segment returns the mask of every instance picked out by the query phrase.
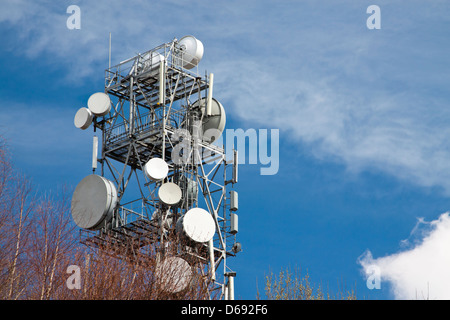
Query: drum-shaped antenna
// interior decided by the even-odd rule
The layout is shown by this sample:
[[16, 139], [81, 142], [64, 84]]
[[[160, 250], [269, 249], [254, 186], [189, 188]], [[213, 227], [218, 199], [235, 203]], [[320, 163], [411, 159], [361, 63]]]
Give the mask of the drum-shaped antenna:
[[163, 179], [167, 176], [169, 169], [168, 165], [163, 159], [159, 158], [151, 158], [144, 166], [144, 171], [147, 176], [151, 179], [155, 181], [159, 181]]
[[180, 50], [178, 56], [181, 60], [180, 62], [182, 66], [186, 69], [191, 69], [197, 65], [203, 57], [204, 49], [202, 42], [192, 36], [186, 36], [182, 38], [178, 41], [178, 46]]
[[97, 230], [103, 227], [111, 220], [113, 211], [117, 203], [117, 190], [112, 182], [101, 176], [93, 174], [84, 178], [77, 186], [72, 197], [71, 208], [72, 218], [77, 225], [82, 228], [92, 230]]
[[185, 290], [188, 286], [191, 280], [193, 275], [191, 267], [187, 261], [179, 257], [167, 257], [162, 262], [158, 263], [155, 269], [155, 276], [160, 285], [161, 289], [166, 292], [171, 293], [177, 293]]
[[88, 107], [91, 111], [91, 112], [97, 116], [104, 116], [109, 113], [109, 112], [111, 108], [111, 101], [109, 97], [106, 93], [101, 92], [97, 92], [97, 93], [92, 94], [88, 100]]
[[131, 69], [130, 74], [133, 73], [135, 67], [136, 69], [136, 74], [139, 75], [146, 73], [149, 71], [153, 71], [148, 76], [153, 75], [159, 71], [159, 69], [160, 63], [164, 62], [164, 56], [156, 51], [152, 51], [147, 53], [138, 59], [135, 64], [133, 68]]
[[193, 241], [202, 243], [207, 242], [212, 239], [215, 233], [216, 227], [213, 218], [210, 213], [205, 210], [201, 208], [192, 208], [183, 216], [178, 220], [176, 228], [180, 232], [186, 236]]
[[[212, 143], [219, 138], [223, 131], [225, 127], [226, 123], [226, 116], [225, 111], [221, 103], [212, 97], [211, 104], [211, 115], [206, 117], [206, 106], [207, 100], [204, 98], [195, 102], [192, 107], [195, 108], [200, 107], [203, 115], [203, 119], [202, 126], [203, 136], [202, 138], [204, 142]], [[210, 130], [208, 133], [209, 128], [214, 130]]]
[[78, 128], [84, 130], [88, 128], [92, 122], [93, 118], [93, 114], [92, 113], [88, 108], [83, 107], [79, 109], [75, 115], [74, 120], [74, 125]]
[[191, 206], [194, 201], [197, 200], [198, 194], [198, 186], [196, 181], [184, 175], [183, 174], [180, 178], [180, 185], [181, 187], [184, 191], [184, 196], [187, 201], [187, 206]]
[[177, 184], [170, 182], [162, 184], [158, 191], [158, 196], [160, 200], [160, 201], [169, 206], [177, 205], [180, 201], [182, 196], [182, 192], [180, 188]]

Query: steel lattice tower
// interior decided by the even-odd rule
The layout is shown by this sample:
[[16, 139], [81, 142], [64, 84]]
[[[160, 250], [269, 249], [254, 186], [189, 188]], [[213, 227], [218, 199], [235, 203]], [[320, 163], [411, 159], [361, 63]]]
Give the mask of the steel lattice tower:
[[[127, 247], [132, 243], [139, 243], [138, 247], [154, 244], [160, 248], [175, 246], [179, 257], [189, 256], [196, 261], [213, 285], [212, 291], [220, 290], [220, 299], [234, 299], [234, 278], [236, 273], [227, 266], [227, 259], [240, 251], [240, 244], [236, 242], [237, 224], [237, 193], [233, 190], [237, 180], [237, 151], [229, 152], [228, 158], [223, 145], [217, 145], [217, 139], [223, 130], [225, 116], [223, 106], [212, 97], [213, 74], [199, 75], [196, 58], [183, 43], [183, 39], [197, 40], [189, 36], [179, 40], [175, 39], [106, 69], [104, 94], [110, 98], [111, 109], [104, 115], [93, 115], [92, 120], [94, 132], [101, 131], [101, 152], [97, 154], [97, 135], [94, 136], [93, 161], [93, 172], [112, 181], [116, 189], [115, 204], [111, 211], [111, 218], [95, 228], [85, 228], [81, 230], [81, 241], [88, 245], [100, 247], [103, 242], [113, 240]], [[179, 245], [169, 236], [183, 217], [193, 208], [202, 208], [207, 211], [214, 222], [215, 232], [211, 240], [190, 245]], [[172, 205], [167, 205], [158, 193], [162, 186], [169, 182], [176, 184], [181, 190], [181, 200]], [[160, 180], [149, 177], [146, 166], [150, 159], [163, 159], [168, 168], [167, 174]], [[130, 254], [141, 254], [141, 251], [132, 249]]]

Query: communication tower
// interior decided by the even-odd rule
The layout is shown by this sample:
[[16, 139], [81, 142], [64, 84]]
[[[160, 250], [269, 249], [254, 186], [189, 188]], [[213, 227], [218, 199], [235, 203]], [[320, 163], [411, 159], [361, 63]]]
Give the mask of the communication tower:
[[[192, 36], [185, 36], [179, 40], [175, 39], [106, 69], [104, 92], [97, 92], [88, 97], [87, 106], [77, 110], [74, 120], [75, 126], [83, 130], [93, 126], [92, 174], [87, 176], [77, 185], [72, 198], [72, 217], [80, 228], [81, 242], [99, 248], [110, 240], [127, 249], [116, 253], [136, 260], [145, 258], [145, 248], [149, 246], [156, 250], [160, 268], [170, 264], [172, 268], [177, 267], [179, 280], [176, 286], [169, 287], [168, 291], [177, 292], [189, 285], [189, 277], [194, 267], [203, 274], [210, 285], [211, 295], [220, 291], [220, 299], [234, 299], [234, 278], [236, 274], [227, 264], [227, 260], [240, 251], [240, 243], [236, 242], [238, 198], [234, 187], [238, 180], [238, 170], [237, 151], [233, 149], [228, 158], [223, 145], [219, 145], [226, 121], [225, 108], [213, 96], [213, 74], [199, 75], [198, 64], [202, 58], [204, 49], [202, 42]], [[101, 152], [98, 154], [99, 145], [97, 131], [101, 131]], [[174, 248], [169, 255], [168, 247]]]

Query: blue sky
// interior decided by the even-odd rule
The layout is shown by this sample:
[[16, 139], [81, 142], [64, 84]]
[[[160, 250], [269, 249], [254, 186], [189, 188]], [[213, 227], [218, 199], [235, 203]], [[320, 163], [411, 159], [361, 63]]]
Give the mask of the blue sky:
[[[0, 133], [7, 138], [16, 167], [25, 173], [45, 192], [63, 184], [74, 186], [90, 171], [92, 131], [79, 131], [72, 125], [75, 112], [85, 104], [92, 93], [103, 90], [105, 69], [108, 63], [108, 34], [112, 33], [112, 64], [176, 38], [191, 34], [203, 42], [206, 51], [198, 68], [215, 74], [215, 96], [226, 108], [228, 129], [280, 129], [280, 165], [278, 173], [272, 176], [260, 176], [260, 165], [241, 165], [239, 175], [239, 238], [244, 250], [229, 265], [237, 271], [236, 298], [252, 299], [256, 297], [256, 282], [262, 292], [264, 274], [289, 266], [308, 270], [312, 281], [336, 292], [339, 283], [355, 289], [359, 298], [374, 299], [417, 298], [450, 298], [450, 281], [445, 270], [450, 270], [450, 245], [442, 247], [448, 222], [450, 187], [450, 110], [449, 2], [443, 1], [204, 1], [190, 1], [187, 6], [179, 1], [17, 1], [1, 1], [0, 24], [0, 70], [3, 80], [0, 89]], [[381, 267], [381, 289], [368, 290], [363, 270], [372, 263]], [[68, 30], [66, 8], [73, 3], [81, 8], [81, 30]], [[366, 8], [374, 4], [381, 8], [381, 30], [368, 30]]]

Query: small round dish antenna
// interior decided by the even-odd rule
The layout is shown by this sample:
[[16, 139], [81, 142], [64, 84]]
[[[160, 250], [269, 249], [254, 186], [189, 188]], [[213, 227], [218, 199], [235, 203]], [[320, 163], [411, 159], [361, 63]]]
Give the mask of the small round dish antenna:
[[92, 230], [97, 230], [103, 227], [111, 220], [114, 209], [117, 203], [117, 191], [113, 183], [107, 179], [98, 175], [93, 174], [84, 178], [77, 186], [73, 194], [71, 205], [71, 212], [74, 222], [81, 228]]
[[93, 114], [92, 113], [88, 108], [83, 107], [79, 109], [75, 115], [74, 120], [74, 126], [78, 128], [84, 130], [88, 128], [92, 122], [93, 118]]
[[189, 35], [181, 38], [178, 44], [180, 51], [179, 56], [181, 65], [186, 69], [191, 69], [196, 66], [197, 66], [203, 56], [204, 50], [203, 43], [194, 37]]
[[160, 200], [160, 201], [169, 206], [177, 205], [180, 201], [182, 196], [182, 192], [180, 188], [177, 184], [170, 182], [162, 184], [158, 191], [158, 196]]
[[226, 123], [226, 116], [224, 108], [220, 102], [212, 97], [211, 104], [211, 115], [209, 116], [206, 115], [206, 105], [208, 99], [204, 98], [196, 101], [193, 105], [193, 108], [197, 108], [200, 107], [201, 112], [203, 115], [202, 125], [203, 137], [202, 137], [204, 142], [211, 143], [218, 139], [222, 133], [225, 127]]
[[157, 264], [155, 272], [156, 279], [157, 279], [163, 291], [174, 294], [182, 291], [186, 289], [191, 281], [193, 275], [191, 267], [187, 261], [179, 257], [168, 257], [161, 262]]
[[159, 181], [167, 177], [167, 176], [169, 169], [168, 165], [163, 159], [159, 158], [151, 158], [144, 166], [144, 171], [147, 176], [151, 179], [155, 181]]
[[88, 100], [88, 107], [92, 113], [96, 115], [97, 116], [104, 116], [109, 113], [109, 112], [111, 108], [111, 101], [108, 95], [102, 92], [99, 92], [92, 94]]
[[192, 208], [183, 216], [179, 219], [176, 226], [178, 231], [181, 232], [190, 239], [196, 242], [202, 243], [207, 242], [213, 238], [216, 229], [214, 221], [210, 213], [205, 210], [201, 208]]

